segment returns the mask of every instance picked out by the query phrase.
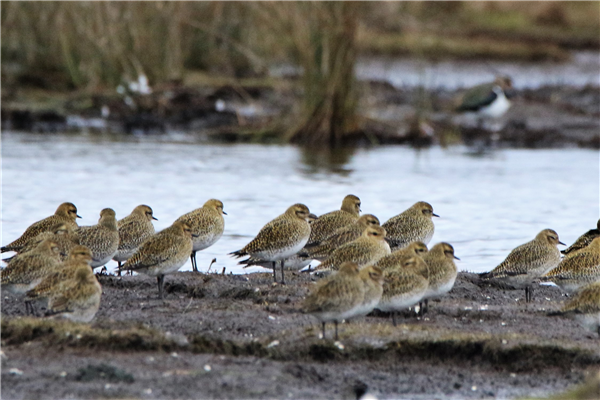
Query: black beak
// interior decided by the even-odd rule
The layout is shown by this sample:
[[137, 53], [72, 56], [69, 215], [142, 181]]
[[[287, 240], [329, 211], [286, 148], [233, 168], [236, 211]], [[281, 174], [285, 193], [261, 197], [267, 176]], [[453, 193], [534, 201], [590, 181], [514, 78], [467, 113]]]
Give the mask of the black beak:
[[434, 213], [432, 213], [432, 216], [437, 217], [438, 217], [440, 216]]
[[195, 238], [200, 236], [198, 235], [200, 234], [192, 234], [191, 236]]
[[154, 220], [159, 220], [153, 216], [151, 218]]
[[224, 211], [222, 211], [222, 214], [227, 215], [229, 215]]
[[558, 245], [559, 244], [566, 246], [566, 244], [560, 241], [558, 241]]
[[461, 259], [455, 256], [452, 256], [454, 257], [454, 259], [459, 260]]
[[76, 218], [82, 218], [82, 217], [76, 214]]

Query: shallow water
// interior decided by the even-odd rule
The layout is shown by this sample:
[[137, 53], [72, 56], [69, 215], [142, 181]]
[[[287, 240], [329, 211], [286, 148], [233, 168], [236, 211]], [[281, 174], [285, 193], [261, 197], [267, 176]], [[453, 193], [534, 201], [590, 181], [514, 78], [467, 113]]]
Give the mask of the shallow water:
[[[150, 205], [159, 221], [154, 222], [157, 230], [164, 228], [180, 215], [200, 206], [210, 197], [223, 200], [227, 214], [225, 234], [218, 243], [198, 254], [198, 264], [206, 269], [213, 257], [218, 259], [212, 270], [240, 273], [263, 270], [259, 268], [240, 269], [227, 254], [244, 246], [264, 224], [296, 202], [305, 203], [317, 215], [339, 208], [343, 197], [351, 192], [361, 198], [363, 213], [374, 213], [383, 222], [420, 200], [429, 201], [441, 218], [435, 220], [436, 232], [430, 245], [444, 240], [454, 245], [459, 269], [479, 272], [492, 269], [516, 246], [530, 240], [543, 228], [554, 228], [568, 245], [585, 231], [594, 227], [599, 216], [600, 192], [599, 153], [594, 150], [575, 149], [553, 150], [502, 150], [484, 157], [470, 156], [462, 146], [444, 150], [436, 147], [419, 153], [409, 148], [396, 146], [379, 147], [332, 155], [288, 146], [260, 145], [223, 145], [199, 143], [189, 136], [168, 136], [140, 138], [20, 134], [8, 132], [2, 134], [2, 245], [18, 237], [30, 223], [52, 214], [60, 202], [70, 201], [76, 204], [82, 217], [80, 225], [96, 224], [101, 208], [112, 207], [121, 219], [140, 203]], [[192, 269], [189, 260], [182, 269]], [[109, 269], [117, 265], [111, 261]]]
[[577, 87], [582, 87], [587, 85], [600, 86], [600, 54], [596, 52], [573, 52], [571, 60], [561, 63], [539, 63], [468, 60], [455, 60], [434, 62], [412, 58], [389, 58], [375, 57], [363, 58], [357, 63], [356, 74], [359, 79], [379, 80], [388, 82], [398, 88], [421, 86], [430, 89], [441, 89], [454, 90], [472, 86], [493, 80], [495, 75], [507, 75], [512, 78], [514, 87], [518, 89], [536, 89], [544, 86], [563, 85]]

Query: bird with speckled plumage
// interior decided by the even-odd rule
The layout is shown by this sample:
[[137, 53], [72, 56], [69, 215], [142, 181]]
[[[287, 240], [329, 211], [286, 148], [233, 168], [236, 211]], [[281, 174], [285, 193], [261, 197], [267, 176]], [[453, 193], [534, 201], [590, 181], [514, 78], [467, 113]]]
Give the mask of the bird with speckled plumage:
[[399, 255], [397, 256], [404, 255], [414, 255], [422, 257], [429, 251], [426, 244], [420, 241], [415, 241], [406, 246], [401, 249], [397, 249], [391, 253]]
[[341, 265], [346, 262], [355, 262], [361, 269], [366, 266], [375, 263], [380, 259], [391, 253], [390, 247], [386, 241], [386, 230], [379, 226], [369, 226], [364, 230], [363, 235], [351, 242], [345, 244], [334, 250], [332, 254], [314, 269], [318, 271], [338, 270]]
[[383, 284], [384, 282], [383, 271], [378, 267], [371, 265], [360, 270], [359, 274], [364, 286], [364, 299], [355, 311], [355, 316], [363, 316], [368, 314], [376, 307], [380, 300], [383, 292]]
[[[26, 253], [21, 253], [14, 257], [0, 273], [0, 284], [2, 289], [15, 294], [22, 294], [33, 288], [37, 285], [48, 275], [59, 269], [62, 265], [58, 245], [54, 242], [50, 240], [45, 240], [39, 244], [36, 248]], [[33, 313], [33, 309], [30, 304], [26, 301], [26, 314]]]
[[54, 286], [52, 291], [48, 294], [48, 305], [46, 315], [51, 316], [65, 318], [77, 322], [90, 322], [94, 317], [99, 309], [102, 292], [101, 286], [94, 274], [92, 269], [87, 265], [80, 265], [76, 270], [73, 277], [65, 281], [62, 285]]
[[117, 226], [119, 237], [119, 242], [116, 254], [113, 256], [113, 260], [118, 262], [118, 268], [120, 268], [123, 262], [130, 258], [144, 241], [156, 233], [152, 220], [158, 220], [153, 215], [153, 209], [146, 205], [137, 205], [129, 215], [122, 219], [117, 221]]
[[343, 200], [340, 210], [336, 210], [322, 215], [315, 221], [313, 223], [311, 227], [311, 233], [306, 246], [312, 246], [317, 245], [320, 243], [336, 231], [336, 230], [354, 222], [360, 217], [360, 212], [361, 200], [356, 196], [349, 193]]
[[171, 226], [161, 231], [147, 239], [125, 263], [121, 266], [121, 270], [129, 270], [148, 275], [157, 277], [159, 296], [162, 300], [164, 298], [163, 289], [165, 275], [174, 273], [185, 264], [192, 250], [193, 245], [191, 227], [186, 223], [179, 221], [175, 221]]
[[428, 300], [438, 298], [449, 292], [454, 285], [458, 272], [454, 259], [460, 260], [455, 256], [453, 246], [446, 242], [442, 242], [433, 246], [423, 257], [428, 267], [428, 289], [424, 297], [424, 308], [421, 313], [427, 312], [428, 304]]
[[[67, 224], [60, 224], [54, 230], [43, 232], [32, 238], [22, 247], [19, 253], [24, 253], [33, 250], [40, 243], [45, 240], [51, 240], [57, 243], [60, 253], [61, 260], [66, 260], [71, 249], [78, 244], [77, 239], [73, 234], [73, 230], [68, 229]], [[3, 259], [3, 261], [8, 262], [16, 256]]]
[[595, 238], [600, 237], [600, 218], [597, 223], [597, 229], [592, 229], [582, 235], [570, 246], [566, 249], [561, 251], [562, 254], [569, 255], [574, 254], [575, 252], [584, 248], [590, 244]]
[[223, 215], [228, 215], [223, 211], [224, 205], [220, 200], [214, 199], [210, 199], [204, 203], [203, 207], [197, 209], [183, 215], [176, 220], [189, 224], [193, 234], [198, 236], [193, 238], [193, 249], [190, 257], [193, 271], [198, 272], [196, 257], [196, 252], [206, 249], [216, 243], [221, 237], [224, 231], [225, 224]]
[[308, 221], [310, 212], [307, 206], [298, 203], [291, 206], [282, 214], [265, 225], [259, 232], [254, 239], [241, 249], [230, 254], [236, 257], [250, 256], [251, 257], [238, 263], [244, 265], [251, 259], [257, 259], [272, 262], [274, 282], [276, 280], [275, 264], [279, 260], [281, 264], [281, 284], [285, 283], [284, 276], [284, 271], [285, 259], [298, 253], [305, 245], [310, 235], [311, 227]]
[[393, 325], [396, 326], [396, 315], [398, 311], [404, 310], [420, 302], [425, 295], [429, 286], [428, 280], [424, 275], [428, 274], [426, 262], [421, 257], [413, 255], [393, 253], [393, 254], [381, 260], [374, 266], [381, 266], [383, 271], [383, 276], [384, 280], [382, 296], [376, 308], [382, 311], [391, 313]]
[[322, 338], [326, 339], [325, 330], [325, 326], [327, 322], [334, 322], [335, 326], [335, 340], [338, 340], [338, 323], [345, 319], [353, 317], [360, 308], [364, 299], [365, 286], [361, 278], [359, 268], [356, 263], [346, 262], [340, 266], [339, 271], [319, 281], [306, 298], [302, 307], [303, 311], [316, 317], [322, 324]]
[[427, 202], [420, 201], [416, 203], [408, 209], [401, 213], [391, 218], [381, 226], [386, 229], [388, 242], [393, 250], [402, 248], [415, 241], [420, 241], [428, 245], [434, 233], [434, 224], [431, 217], [440, 217], [433, 212], [433, 207]]
[[77, 209], [74, 204], [66, 202], [61, 204], [57, 209], [53, 215], [37, 222], [29, 226], [21, 236], [16, 240], [1, 248], [1, 252], [14, 251], [19, 252], [23, 246], [25, 246], [28, 241], [43, 232], [55, 230], [59, 226], [63, 224], [67, 226], [68, 229], [73, 229], [77, 228], [76, 218], [82, 218], [77, 213]]
[[360, 237], [368, 226], [381, 226], [378, 218], [371, 214], [366, 214], [359, 217], [356, 221], [338, 229], [335, 231], [328, 237], [322, 241], [318, 245], [306, 248], [300, 253], [301, 256], [310, 259], [322, 261], [331, 255], [335, 249]]
[[532, 297], [532, 282], [557, 266], [560, 262], [560, 253], [556, 245], [565, 243], [560, 242], [558, 234], [553, 229], [544, 229], [531, 241], [517, 247], [511, 251], [505, 260], [489, 273], [485, 273], [480, 275], [483, 280], [493, 280], [505, 284], [510, 287], [517, 289], [525, 288], [526, 302], [530, 302]]
[[591, 332], [597, 332], [600, 338], [600, 282], [596, 282], [588, 285], [582, 288], [570, 299], [566, 302], [559, 312], [550, 313], [554, 315], [564, 315], [574, 319]]
[[80, 244], [89, 248], [92, 252], [93, 260], [91, 264], [92, 268], [104, 266], [107, 262], [111, 260], [117, 252], [119, 245], [119, 234], [117, 226], [116, 214], [114, 210], [110, 208], [104, 208], [100, 213], [98, 224], [90, 226], [83, 226], [79, 227], [74, 231], [74, 235]]
[[600, 281], [600, 237], [593, 240], [589, 245], [566, 257], [559, 263], [557, 267], [551, 270], [542, 276], [541, 280], [553, 282], [567, 292], [572, 293], [578, 290], [583, 286]]
[[75, 273], [80, 266], [86, 266], [91, 269], [92, 253], [86, 246], [76, 245], [71, 250], [66, 260], [59, 269], [49, 274], [37, 285], [26, 293], [26, 301], [31, 301], [41, 299], [46, 299], [58, 290], [56, 287], [62, 285], [75, 277]]

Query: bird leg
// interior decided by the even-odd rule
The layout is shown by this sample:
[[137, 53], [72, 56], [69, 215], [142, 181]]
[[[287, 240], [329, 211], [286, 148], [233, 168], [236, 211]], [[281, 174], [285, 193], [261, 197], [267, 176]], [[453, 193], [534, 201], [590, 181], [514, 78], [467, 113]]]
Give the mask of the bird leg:
[[428, 313], [428, 299], [425, 299], [424, 302], [424, 313]]
[[281, 279], [281, 284], [285, 285], [284, 272], [284, 260], [283, 258], [280, 262], [281, 266], [281, 275], [282, 281]]
[[338, 338], [338, 321], [336, 320], [334, 320], [335, 328], [335, 339], [337, 342]]
[[162, 274], [157, 276], [157, 281], [159, 293], [159, 297], [160, 299], [164, 299], [163, 289], [164, 283], [164, 274]]
[[[326, 323], [324, 322], [322, 322], [322, 338], [325, 339], [325, 327]], [[600, 335], [600, 332], [599, 333]]]
[[395, 327], [397, 326], [396, 320], [395, 315], [396, 317], [396, 312], [395, 310], [391, 312], [392, 320], [394, 328]]
[[527, 303], [531, 302], [532, 298], [533, 289], [531, 286], [527, 286], [525, 287], [525, 291], [526, 303]]
[[196, 251], [192, 251], [191, 256], [190, 255], [192, 267], [193, 272], [198, 272], [197, 265], [196, 255]]
[[276, 281], [276, 261], [273, 261], [272, 263], [273, 273], [273, 277], [275, 283]]

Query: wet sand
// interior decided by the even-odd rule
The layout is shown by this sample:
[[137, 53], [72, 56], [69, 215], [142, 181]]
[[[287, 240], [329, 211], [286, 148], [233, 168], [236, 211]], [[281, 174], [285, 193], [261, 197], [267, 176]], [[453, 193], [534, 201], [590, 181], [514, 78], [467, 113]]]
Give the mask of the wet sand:
[[101, 308], [91, 325], [37, 318], [25, 318], [23, 301], [8, 293], [2, 294], [2, 399], [111, 398], [356, 398], [356, 392], [366, 390], [379, 398], [507, 398], [543, 395], [562, 391], [595, 373], [600, 365], [600, 339], [567, 318], [547, 316], [548, 311], [556, 310], [566, 298], [558, 288], [549, 286], [536, 287], [532, 304], [524, 304], [524, 291], [506, 290], [479, 283], [475, 275], [461, 273], [453, 290], [439, 302], [430, 302], [429, 313], [422, 319], [407, 310], [395, 328], [387, 315], [373, 315], [339, 325], [340, 341], [333, 342], [333, 326], [328, 327], [326, 340], [319, 338], [320, 327], [312, 316], [301, 313], [300, 307], [314, 280], [307, 274], [287, 274], [288, 285], [273, 285], [271, 274], [227, 275], [184, 272], [166, 277], [166, 299], [158, 300], [155, 280], [145, 276], [100, 276], [103, 292]]

